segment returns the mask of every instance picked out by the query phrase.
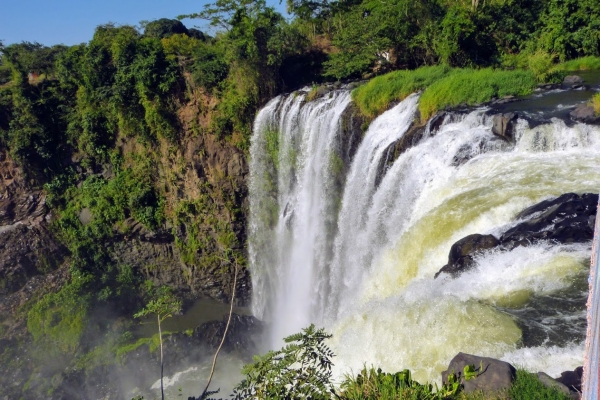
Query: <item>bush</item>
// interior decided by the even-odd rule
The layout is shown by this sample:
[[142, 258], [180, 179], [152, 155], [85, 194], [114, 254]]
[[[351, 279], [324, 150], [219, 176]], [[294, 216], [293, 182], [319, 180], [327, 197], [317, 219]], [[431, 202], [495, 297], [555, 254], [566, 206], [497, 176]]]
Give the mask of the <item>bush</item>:
[[312, 325], [299, 333], [288, 337], [283, 340], [289, 344], [279, 351], [272, 351], [261, 357], [256, 356], [253, 363], [245, 366], [242, 372], [247, 376], [234, 390], [234, 399], [258, 398], [263, 399], [285, 399], [308, 398], [316, 400], [323, 399], [330, 399], [334, 390], [331, 382], [332, 352], [323, 342], [332, 336], [325, 333], [323, 329], [317, 329]]
[[444, 386], [439, 390], [435, 390], [432, 384], [420, 384], [412, 379], [410, 371], [408, 369], [393, 374], [389, 373], [385, 373], [380, 369], [375, 370], [373, 367], [369, 369], [365, 368], [355, 377], [348, 376], [340, 386], [340, 398], [351, 400], [403, 399], [438, 400], [453, 398], [460, 392], [460, 384], [456, 381]]

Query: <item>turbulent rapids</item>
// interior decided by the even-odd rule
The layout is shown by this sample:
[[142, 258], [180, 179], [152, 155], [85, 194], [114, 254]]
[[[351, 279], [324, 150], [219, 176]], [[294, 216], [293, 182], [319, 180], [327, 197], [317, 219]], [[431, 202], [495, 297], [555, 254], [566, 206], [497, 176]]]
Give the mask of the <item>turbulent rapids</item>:
[[454, 279], [445, 274], [434, 280], [435, 273], [446, 263], [451, 245], [471, 233], [500, 235], [516, 224], [515, 216], [524, 209], [543, 200], [569, 192], [597, 192], [600, 185], [600, 129], [583, 124], [568, 126], [558, 118], [533, 127], [525, 120], [518, 120], [512, 144], [492, 134], [492, 119], [483, 107], [466, 113], [451, 113], [434, 127], [427, 125], [418, 143], [395, 156], [391, 147], [410, 131], [418, 108], [419, 94], [413, 94], [371, 122], [365, 133], [351, 129], [351, 96], [348, 90], [339, 90], [309, 102], [304, 91], [275, 98], [256, 117], [251, 152], [249, 255], [254, 287], [253, 313], [271, 323], [270, 347], [279, 347], [283, 337], [314, 323], [330, 331], [339, 375], [372, 364], [391, 372], [410, 367], [417, 379], [439, 381], [439, 374], [458, 351], [505, 359], [517, 365], [554, 374], [582, 364], [585, 333], [585, 304], [591, 243], [557, 245], [543, 241], [531, 246], [489, 251], [475, 258], [475, 267]]

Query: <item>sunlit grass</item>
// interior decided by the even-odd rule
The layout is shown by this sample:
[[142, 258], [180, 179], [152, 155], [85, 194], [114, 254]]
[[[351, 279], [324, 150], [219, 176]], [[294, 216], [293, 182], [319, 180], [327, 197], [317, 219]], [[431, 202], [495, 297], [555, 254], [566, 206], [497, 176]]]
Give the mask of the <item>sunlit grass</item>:
[[422, 121], [426, 121], [437, 111], [446, 107], [457, 106], [463, 104], [470, 106], [482, 103], [495, 98], [499, 98], [510, 95], [521, 96], [532, 93], [537, 84], [535, 74], [530, 71], [521, 70], [505, 71], [488, 68], [479, 70], [467, 69], [459, 70], [431, 84], [424, 92], [420, 99], [419, 108]]
[[424, 89], [433, 83], [456, 70], [454, 70], [446, 66], [433, 66], [431, 67], [422, 67], [415, 70], [399, 70], [374, 78], [367, 83], [354, 90], [352, 94], [353, 99], [359, 108], [362, 114], [368, 117], [374, 117], [386, 110], [390, 103], [397, 100], [402, 100], [414, 92]]

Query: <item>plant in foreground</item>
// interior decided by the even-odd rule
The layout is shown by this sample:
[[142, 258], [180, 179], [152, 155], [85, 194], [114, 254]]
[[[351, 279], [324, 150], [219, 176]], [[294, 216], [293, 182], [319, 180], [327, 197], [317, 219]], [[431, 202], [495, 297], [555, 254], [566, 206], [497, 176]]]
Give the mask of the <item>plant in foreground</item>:
[[175, 297], [167, 288], [163, 288], [156, 299], [149, 302], [146, 307], [134, 315], [135, 318], [141, 318], [153, 313], [157, 318], [160, 347], [160, 358], [161, 370], [160, 374], [161, 388], [161, 398], [164, 400], [163, 373], [164, 368], [163, 357], [163, 347], [161, 326], [161, 322], [170, 317], [175, 313], [181, 312], [182, 302]]
[[331, 372], [333, 352], [324, 344], [324, 340], [332, 337], [321, 329], [317, 329], [312, 325], [300, 332], [285, 338], [286, 346], [279, 351], [271, 351], [263, 356], [255, 356], [254, 362], [245, 366], [242, 372], [247, 376], [234, 390], [233, 399], [255, 398], [260, 399], [311, 399], [315, 400], [330, 399], [335, 392], [331, 380], [332, 372]]

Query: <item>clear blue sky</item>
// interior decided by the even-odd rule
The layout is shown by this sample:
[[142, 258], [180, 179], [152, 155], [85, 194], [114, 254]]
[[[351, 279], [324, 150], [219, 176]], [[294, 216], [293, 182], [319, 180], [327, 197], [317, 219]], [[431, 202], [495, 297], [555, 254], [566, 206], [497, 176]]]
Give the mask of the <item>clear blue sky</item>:
[[[23, 41], [38, 42], [45, 45], [63, 44], [72, 45], [90, 41], [96, 26], [110, 22], [121, 24], [137, 25], [141, 20], [153, 20], [161, 18], [174, 18], [178, 15], [198, 12], [203, 9], [204, 4], [212, 2], [204, 0], [96, 0], [3, 0], [0, 9], [0, 38], [5, 45]], [[278, 0], [267, 0], [267, 3], [283, 13], [285, 9], [285, 1], [280, 5]], [[201, 30], [205, 21], [199, 20], [184, 20], [183, 23], [188, 27], [199, 26]]]

